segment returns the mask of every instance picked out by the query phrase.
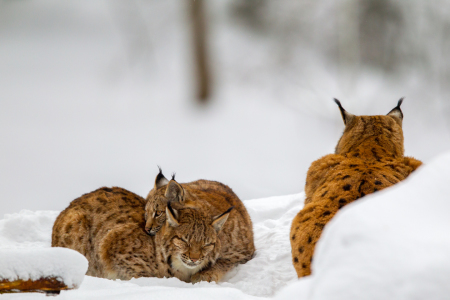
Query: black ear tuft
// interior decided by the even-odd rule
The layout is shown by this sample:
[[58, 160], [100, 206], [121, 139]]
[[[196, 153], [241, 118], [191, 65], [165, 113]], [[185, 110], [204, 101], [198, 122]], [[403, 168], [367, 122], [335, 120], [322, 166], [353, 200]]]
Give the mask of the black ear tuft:
[[344, 109], [343, 108], [339, 100], [335, 98], [333, 98], [335, 102], [339, 107], [340, 109]]
[[387, 115], [396, 117], [400, 119], [401, 120], [403, 120], [403, 113], [400, 107], [404, 99], [404, 97], [402, 97], [398, 102], [397, 106], [390, 111]]
[[172, 173], [172, 178], [170, 179], [175, 180], [176, 173], [174, 173], [176, 172]]
[[159, 172], [156, 177], [155, 180], [155, 189], [157, 189], [163, 186], [168, 184], [168, 180], [165, 177], [162, 172], [162, 170], [160, 166], [158, 166]]
[[347, 112], [342, 106], [339, 100], [335, 98], [334, 99], [335, 103], [337, 104], [340, 110], [341, 114], [343, 120], [345, 125], [346, 125], [351, 122], [351, 121], [354, 117], [354, 115]]

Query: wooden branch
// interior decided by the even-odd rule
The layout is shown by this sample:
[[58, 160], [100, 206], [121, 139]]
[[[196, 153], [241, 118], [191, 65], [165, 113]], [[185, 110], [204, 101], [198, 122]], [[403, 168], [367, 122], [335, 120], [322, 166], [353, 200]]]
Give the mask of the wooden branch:
[[5, 293], [13, 293], [34, 292], [38, 292], [50, 294], [59, 294], [61, 290], [67, 290], [69, 289], [66, 284], [54, 277], [47, 278], [41, 278], [37, 280], [26, 280], [26, 281], [19, 279], [20, 280], [10, 281], [5, 279], [0, 281], [0, 294]]

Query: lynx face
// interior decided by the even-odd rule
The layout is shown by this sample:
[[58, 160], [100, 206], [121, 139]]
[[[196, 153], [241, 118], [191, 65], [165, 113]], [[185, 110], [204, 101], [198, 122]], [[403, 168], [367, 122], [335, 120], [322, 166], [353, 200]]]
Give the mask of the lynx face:
[[164, 226], [161, 233], [157, 235], [157, 243], [163, 245], [164, 256], [171, 259], [173, 268], [189, 276], [197, 272], [209, 263], [214, 263], [220, 254], [221, 246], [218, 235], [232, 208], [231, 208], [221, 215], [214, 217], [207, 216], [199, 210], [187, 208], [178, 210], [172, 209], [170, 203], [166, 209], [167, 221], [167, 226]]
[[170, 182], [165, 178], [160, 168], [160, 171], [156, 178], [154, 188], [149, 193], [146, 200], [147, 202], [145, 209], [145, 217], [146, 223], [145, 230], [149, 235], [154, 236], [159, 231], [166, 221], [166, 207], [169, 202], [176, 207], [179, 204], [183, 205], [185, 200], [184, 197], [184, 191], [180, 184], [177, 183], [173, 177]]
[[149, 195], [147, 198], [147, 203], [145, 207], [145, 219], [146, 223], [145, 230], [149, 235], [154, 236], [161, 228], [165, 224], [166, 218], [165, 208], [167, 207], [167, 199], [162, 195]]

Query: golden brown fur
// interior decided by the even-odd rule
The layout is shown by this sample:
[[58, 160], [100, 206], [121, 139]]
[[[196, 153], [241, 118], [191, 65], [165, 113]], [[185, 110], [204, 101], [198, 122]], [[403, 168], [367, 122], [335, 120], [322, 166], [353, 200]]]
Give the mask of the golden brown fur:
[[[239, 199], [234, 199], [229, 202], [225, 199], [216, 199], [219, 204], [211, 211], [218, 212], [210, 214], [198, 209], [180, 206], [169, 211], [166, 202], [164, 216], [165, 221], [156, 236], [149, 236], [145, 231], [145, 199], [123, 189], [115, 187], [111, 188], [102, 188], [74, 200], [58, 217], [54, 224], [52, 236], [52, 246], [71, 248], [85, 255], [89, 262], [88, 275], [106, 278], [127, 280], [133, 277], [176, 277], [187, 282], [210, 281], [219, 281], [227, 271], [239, 263], [244, 263], [253, 257], [254, 250], [252, 226], [248, 214]], [[173, 179], [170, 186], [179, 185]], [[227, 210], [235, 204], [235, 210]], [[207, 191], [203, 191], [203, 196], [208, 196]]]
[[245, 207], [242, 202], [229, 187], [221, 183], [215, 181], [199, 180], [193, 182], [180, 184], [173, 179], [169, 181], [163, 177], [161, 170], [155, 181], [154, 189], [151, 190], [147, 197], [146, 211], [145, 215], [146, 221], [146, 231], [151, 235], [157, 235], [158, 230], [166, 220], [166, 209], [168, 202], [176, 209], [182, 210], [187, 208], [191, 208], [210, 216], [219, 215], [229, 208], [234, 207], [219, 236], [222, 244], [227, 245], [226, 250], [222, 252], [213, 270], [201, 272], [196, 276], [195, 281], [203, 280], [212, 281], [210, 280], [219, 281], [223, 275], [235, 265], [241, 263], [245, 263], [253, 257], [255, 250], [253, 238], [253, 229], [251, 220]]
[[297, 215], [294, 219], [291, 228], [291, 243], [293, 263], [299, 277], [310, 275], [311, 271], [310, 266], [315, 246], [321, 234], [324, 227], [340, 208], [366, 195], [388, 187], [404, 179], [422, 164], [421, 162], [413, 158], [403, 156], [404, 151], [403, 142], [402, 122], [403, 116], [400, 109], [401, 100], [399, 105], [386, 116], [354, 116], [345, 111], [338, 102], [346, 126], [343, 134], [337, 145], [335, 154], [327, 155], [312, 163], [308, 171], [305, 189], [306, 196], [304, 208]]

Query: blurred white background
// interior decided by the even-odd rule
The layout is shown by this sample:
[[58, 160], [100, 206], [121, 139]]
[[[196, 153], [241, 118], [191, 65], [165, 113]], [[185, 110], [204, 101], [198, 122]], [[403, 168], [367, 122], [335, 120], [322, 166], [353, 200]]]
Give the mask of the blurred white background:
[[[339, 111], [331, 98], [337, 97], [347, 110], [355, 114], [387, 114], [403, 95], [405, 153], [426, 161], [450, 148], [449, 122], [450, 110], [450, 1], [374, 0], [276, 0], [196, 0], [103, 1], [73, 0], [0, 0], [0, 175], [1, 215], [25, 209], [38, 210], [61, 210], [77, 197], [102, 186], [120, 186], [145, 197], [151, 188], [159, 164], [167, 176], [176, 171], [178, 182], [185, 182], [202, 178], [220, 181], [230, 186], [243, 199], [298, 193], [303, 190], [307, 169], [312, 161], [332, 152], [343, 129]], [[202, 7], [204, 22], [197, 32], [192, 25]], [[202, 101], [198, 96], [199, 82], [205, 82], [207, 96]], [[206, 62], [204, 77], [198, 71], [199, 62]]]

